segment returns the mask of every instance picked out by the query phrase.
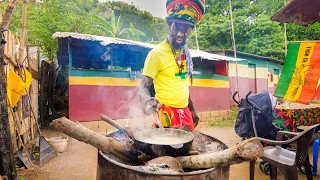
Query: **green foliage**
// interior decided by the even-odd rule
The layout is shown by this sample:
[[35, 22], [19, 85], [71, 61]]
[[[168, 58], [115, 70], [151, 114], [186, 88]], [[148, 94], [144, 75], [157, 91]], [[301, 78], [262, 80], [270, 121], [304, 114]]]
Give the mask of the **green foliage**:
[[299, 26], [298, 26], [294, 24], [288, 24], [287, 27], [287, 35], [288, 41], [296, 41], [315, 40], [320, 40], [320, 23], [316, 23], [307, 27]]
[[130, 22], [130, 27], [128, 28], [121, 29], [120, 22], [121, 24], [121, 13], [119, 16], [117, 20], [116, 19], [114, 12], [114, 11], [111, 12], [110, 21], [108, 21], [105, 19], [97, 15], [93, 15], [95, 16], [95, 20], [99, 22], [97, 23], [99, 24], [93, 25], [103, 31], [104, 35], [116, 38], [126, 38], [126, 37], [133, 40], [140, 41], [140, 36], [145, 36], [145, 33], [135, 28], [133, 24], [131, 23]]
[[[34, 4], [33, 1], [29, 1], [28, 10], [27, 35], [29, 44], [35, 44], [40, 45], [44, 54], [51, 59], [55, 57], [58, 46], [57, 39], [52, 39], [52, 34], [59, 31], [72, 32], [100, 35], [123, 38], [152, 43], [158, 43], [166, 39], [169, 32], [165, 19], [153, 17], [149, 12], [143, 11], [134, 6], [121, 1], [117, 2], [113, 1], [101, 2], [97, 0], [73, 0], [69, 1], [61, 0], [45, 0], [44, 3], [38, 3]], [[283, 24], [271, 21], [270, 17], [280, 9], [283, 5], [283, 1], [273, 0], [252, 0], [248, 1], [238, 0], [232, 0], [236, 45], [238, 51], [269, 57], [280, 59], [284, 59], [284, 33]], [[231, 26], [229, 12], [229, 4], [228, 0], [206, 0], [207, 7], [206, 12], [201, 22], [197, 27], [197, 33], [200, 50], [215, 50], [232, 49]], [[303, 27], [292, 24], [287, 24], [287, 33], [288, 41], [320, 40], [320, 24], [316, 23], [307, 27]], [[19, 36], [21, 24], [22, 1], [20, 1], [15, 10], [13, 16], [9, 29]], [[195, 31], [192, 31], [188, 43], [189, 47], [195, 49], [196, 47]], [[0, 11], [3, 12], [7, 6], [8, 2], [4, 2], [0, 4]]]
[[269, 16], [265, 14], [259, 14], [255, 22], [251, 25], [250, 34], [251, 37], [249, 43], [246, 48], [246, 52], [253, 54], [280, 59], [284, 59], [284, 34], [281, 26], [277, 22], [273, 22], [269, 20]]
[[235, 125], [236, 120], [238, 113], [238, 111], [237, 106], [232, 106], [230, 109], [230, 114], [228, 116], [224, 117], [220, 117], [219, 119], [211, 120], [207, 123], [211, 126], [218, 127], [220, 128], [223, 127], [231, 127]]
[[159, 38], [162, 38], [167, 35], [168, 30], [160, 31], [167, 28], [164, 20], [160, 18], [153, 17], [149, 12], [140, 10], [136, 7], [132, 5], [130, 5], [124, 2], [106, 1], [108, 2], [100, 3], [97, 6], [97, 10], [94, 10], [98, 15], [104, 18], [111, 18], [105, 14], [110, 14], [109, 10], [113, 10], [115, 12], [115, 16], [120, 16], [121, 14], [121, 19], [120, 26], [123, 28], [130, 28], [130, 27], [131, 22], [135, 27], [139, 27], [139, 30], [145, 33], [145, 36], [140, 37], [141, 41], [145, 41], [160, 40]]
[[[238, 51], [280, 59], [284, 59], [284, 35], [283, 26], [279, 23], [270, 21], [270, 17], [282, 7], [283, 2], [279, 2], [275, 0], [252, 0], [250, 1], [234, 0], [232, 1], [233, 15], [233, 22], [235, 30], [235, 37], [236, 47]], [[199, 44], [200, 49], [207, 50], [215, 50], [232, 49], [232, 36], [231, 23], [229, 13], [229, 5], [228, 1], [211, 0], [207, 1], [207, 12], [201, 22], [197, 27]], [[191, 36], [190, 47], [195, 47], [195, 43], [194, 32]]]
[[[226, 16], [222, 16], [216, 15], [214, 16], [205, 16], [202, 22], [201, 23], [197, 28], [198, 40], [199, 44], [199, 48], [203, 50], [225, 49], [228, 49], [232, 47], [232, 45], [230, 33], [230, 25], [228, 22], [228, 17]], [[194, 31], [191, 35], [189, 42], [189, 46], [192, 48], [196, 48], [195, 42], [195, 35]]]
[[[91, 21], [92, 17], [84, 10], [80, 8], [76, 5], [74, 1], [54, 0], [47, 0], [43, 3], [37, 3], [35, 4], [30, 2], [28, 5], [27, 18], [27, 31], [28, 43], [34, 45], [40, 45], [41, 49], [45, 56], [50, 59], [54, 59], [58, 48], [58, 43], [57, 39], [52, 39], [52, 34], [59, 31], [72, 32], [92, 34], [96, 34], [97, 31], [92, 28]], [[9, 29], [15, 33], [20, 34], [22, 5], [20, 1], [14, 12], [12, 20]], [[2, 6], [2, 3], [0, 7], [1, 11], [5, 9], [7, 5]]]

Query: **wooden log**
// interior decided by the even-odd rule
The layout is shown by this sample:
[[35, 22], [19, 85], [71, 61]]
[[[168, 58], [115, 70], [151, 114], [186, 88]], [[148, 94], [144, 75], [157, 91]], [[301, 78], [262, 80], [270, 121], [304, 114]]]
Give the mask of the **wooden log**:
[[127, 162], [134, 164], [142, 164], [142, 163], [150, 160], [150, 157], [139, 151], [134, 149], [131, 145], [124, 142], [119, 142], [112, 138], [104, 136], [98, 133], [88, 129], [78, 123], [73, 122], [64, 117], [52, 121], [51, 126], [55, 129], [60, 131], [64, 133], [73, 138], [91, 145], [104, 152], [105, 153], [112, 153], [116, 155]]
[[212, 168], [220, 166], [225, 166], [229, 165], [243, 163], [241, 162], [252, 160], [258, 158], [260, 158], [263, 154], [263, 147], [260, 142], [261, 141], [257, 138], [252, 138], [244, 141], [228, 149], [214, 153], [198, 155], [190, 156], [186, 156], [176, 157], [176, 158], [181, 164], [183, 168], [193, 169]]
[[[213, 168], [221, 166], [228, 166], [233, 164], [237, 164], [257, 158], [261, 157], [263, 153], [263, 148], [258, 138], [252, 138], [242, 142], [235, 146], [225, 150], [213, 153], [207, 154], [188, 156], [183, 156], [174, 158], [165, 156], [163, 157], [159, 157], [147, 162], [145, 166], [153, 168], [156, 166], [160, 167], [159, 170], [170, 170], [177, 173], [182, 172], [181, 167], [189, 169], [200, 169]], [[161, 167], [165, 167], [161, 169]]]
[[113, 153], [115, 154], [124, 160], [127, 160], [127, 157], [129, 149], [125, 143], [121, 143], [109, 137], [106, 137], [96, 132], [90, 130], [82, 126], [81, 124], [73, 122], [64, 117], [52, 121], [51, 126], [73, 138], [91, 145], [99, 149], [105, 153]]

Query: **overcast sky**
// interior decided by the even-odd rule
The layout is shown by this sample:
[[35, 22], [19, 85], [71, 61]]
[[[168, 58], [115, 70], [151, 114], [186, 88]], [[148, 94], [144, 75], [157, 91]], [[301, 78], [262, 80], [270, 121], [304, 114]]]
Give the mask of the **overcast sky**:
[[148, 11], [149, 12], [154, 16], [158, 17], [162, 17], [162, 18], [166, 17], [166, 10], [165, 3], [166, 5], [166, 0], [99, 0], [100, 2], [109, 1], [123, 1], [128, 3], [129, 4], [133, 3], [133, 5], [137, 6], [139, 9]]

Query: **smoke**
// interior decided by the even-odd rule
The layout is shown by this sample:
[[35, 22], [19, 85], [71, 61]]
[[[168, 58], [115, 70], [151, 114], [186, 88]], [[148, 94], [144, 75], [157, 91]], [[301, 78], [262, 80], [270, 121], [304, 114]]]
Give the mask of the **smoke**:
[[111, 49], [112, 48], [108, 47], [106, 48], [106, 52], [101, 55], [101, 60], [105, 62], [111, 61]]
[[132, 90], [127, 92], [124, 100], [120, 102], [121, 106], [122, 107], [118, 109], [117, 115], [121, 117], [127, 117], [128, 120], [125, 125], [129, 132], [134, 134], [135, 132], [140, 131], [144, 129], [147, 129], [152, 128], [152, 125], [154, 121], [154, 117], [152, 116], [145, 116], [142, 109], [142, 105], [140, 101], [139, 88], [140, 87], [137, 87]]

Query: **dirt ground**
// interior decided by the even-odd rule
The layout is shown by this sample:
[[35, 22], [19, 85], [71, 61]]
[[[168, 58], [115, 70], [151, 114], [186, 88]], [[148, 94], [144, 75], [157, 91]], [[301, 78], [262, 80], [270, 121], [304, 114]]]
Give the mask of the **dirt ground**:
[[[96, 180], [97, 158], [97, 151], [98, 150], [87, 144], [83, 143], [69, 137], [67, 150], [63, 153], [60, 154], [41, 167], [28, 170], [24, 169], [20, 169], [18, 173], [19, 173], [18, 180]], [[197, 130], [206, 134], [211, 135], [220, 140], [230, 147], [235, 145], [237, 143], [241, 141], [236, 135], [234, 131], [233, 127], [227, 128], [220, 128], [208, 127], [202, 124], [200, 124]], [[241, 164], [236, 165], [232, 165], [230, 169], [230, 180], [249, 180], [249, 163], [246, 162]], [[266, 180], [271, 179], [259, 169], [259, 164], [260, 160], [258, 160], [255, 167], [255, 179], [260, 180]], [[59, 135], [59, 132], [49, 131], [44, 132], [46, 138], [48, 138]], [[104, 134], [106, 133], [106, 129], [102, 127], [97, 128], [89, 127], [99, 133]], [[306, 179], [306, 175], [299, 173], [299, 179]], [[278, 172], [278, 179], [280, 180], [284, 179], [280, 172]], [[314, 179], [320, 180], [320, 175], [314, 177]], [[108, 127], [108, 132], [113, 131], [113, 128]], [[318, 168], [318, 172], [320, 172], [320, 168]], [[310, 155], [310, 160], [312, 157]]]

